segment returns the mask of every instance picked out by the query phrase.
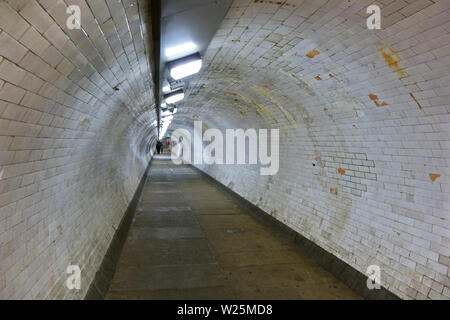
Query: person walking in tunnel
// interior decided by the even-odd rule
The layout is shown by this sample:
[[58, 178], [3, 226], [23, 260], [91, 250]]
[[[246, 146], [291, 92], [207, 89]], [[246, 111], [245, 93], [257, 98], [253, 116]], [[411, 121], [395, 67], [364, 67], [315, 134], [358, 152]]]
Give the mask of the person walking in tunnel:
[[160, 140], [158, 140], [156, 144], [156, 148], [157, 154], [163, 153], [162, 152], [162, 144]]

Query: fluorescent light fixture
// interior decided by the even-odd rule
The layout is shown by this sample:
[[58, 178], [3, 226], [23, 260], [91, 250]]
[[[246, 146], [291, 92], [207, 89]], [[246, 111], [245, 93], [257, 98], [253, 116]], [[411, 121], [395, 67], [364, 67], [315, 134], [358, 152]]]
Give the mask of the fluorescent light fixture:
[[173, 104], [182, 100], [183, 100], [185, 95], [183, 90], [181, 89], [180, 89], [164, 96], [164, 98], [167, 104]]
[[177, 113], [177, 109], [175, 108], [174, 107], [173, 111], [168, 110], [161, 113], [161, 116], [164, 117], [172, 116]]
[[171, 88], [170, 83], [169, 85], [168, 83], [164, 85], [162, 89], [164, 93], [167, 93], [171, 91]]
[[167, 48], [165, 52], [165, 53], [168, 58], [172, 58], [180, 54], [188, 52], [196, 49], [198, 47], [192, 42], [188, 42], [174, 47]]
[[173, 79], [178, 80], [190, 76], [199, 72], [202, 66], [202, 59], [199, 53], [194, 54], [169, 63], [170, 74]]

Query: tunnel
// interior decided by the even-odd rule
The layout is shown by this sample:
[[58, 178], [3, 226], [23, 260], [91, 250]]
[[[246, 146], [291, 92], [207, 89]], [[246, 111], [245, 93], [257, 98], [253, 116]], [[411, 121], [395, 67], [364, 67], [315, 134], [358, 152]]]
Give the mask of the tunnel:
[[161, 0], [0, 0], [0, 300], [162, 299], [292, 300], [355, 300], [359, 299], [450, 300], [450, 0]]

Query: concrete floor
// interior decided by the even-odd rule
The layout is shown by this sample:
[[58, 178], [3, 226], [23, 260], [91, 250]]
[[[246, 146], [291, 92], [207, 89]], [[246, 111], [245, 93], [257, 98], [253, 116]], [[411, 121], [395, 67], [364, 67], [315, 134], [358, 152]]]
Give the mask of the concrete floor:
[[170, 160], [154, 160], [123, 250], [106, 299], [313, 299], [361, 299], [361, 297], [314, 262], [300, 253], [293, 245], [262, 224], [238, 206], [238, 203], [190, 166], [174, 166]]

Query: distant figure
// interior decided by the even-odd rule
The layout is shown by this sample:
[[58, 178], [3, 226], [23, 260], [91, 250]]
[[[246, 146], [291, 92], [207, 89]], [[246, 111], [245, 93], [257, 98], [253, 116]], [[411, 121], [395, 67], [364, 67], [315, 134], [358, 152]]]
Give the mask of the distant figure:
[[157, 154], [163, 153], [162, 152], [162, 145], [161, 141], [158, 140], [156, 144], [156, 148]]

